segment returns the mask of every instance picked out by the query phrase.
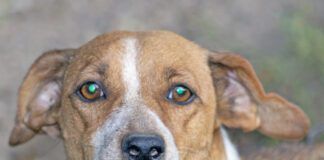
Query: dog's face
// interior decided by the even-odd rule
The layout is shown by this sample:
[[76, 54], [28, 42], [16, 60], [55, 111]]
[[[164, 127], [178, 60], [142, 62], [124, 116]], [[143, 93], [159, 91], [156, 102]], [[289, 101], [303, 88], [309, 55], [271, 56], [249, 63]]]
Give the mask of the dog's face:
[[308, 130], [309, 121], [302, 111], [282, 98], [274, 94], [266, 94], [263, 89], [249, 63], [244, 59], [234, 54], [222, 53], [212, 53], [173, 33], [161, 31], [154, 32], [116, 32], [100, 36], [77, 49], [54, 51], [49, 52], [40, 57], [33, 65], [27, 75], [20, 89], [16, 126], [13, 130], [10, 140], [11, 145], [23, 143], [30, 139], [37, 133], [45, 133], [63, 138], [67, 153], [68, 159], [85, 159], [108, 160], [124, 159], [128, 160], [146, 159], [163, 160], [192, 159], [224, 159], [228, 158], [224, 136], [221, 132], [221, 125], [251, 131], [256, 129], [269, 136], [277, 138], [296, 139], [302, 138]]

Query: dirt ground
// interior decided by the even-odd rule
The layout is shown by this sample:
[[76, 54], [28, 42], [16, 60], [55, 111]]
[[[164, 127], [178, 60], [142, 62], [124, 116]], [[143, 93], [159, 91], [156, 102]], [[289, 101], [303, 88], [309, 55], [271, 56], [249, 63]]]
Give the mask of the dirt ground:
[[[13, 148], [7, 146], [9, 134], [13, 125], [16, 108], [17, 90], [28, 68], [41, 53], [50, 49], [75, 48], [88, 41], [100, 34], [116, 30], [154, 30], [159, 29], [170, 30], [180, 34], [205, 47], [214, 50], [232, 50], [240, 53], [250, 59], [252, 63], [258, 67], [257, 74], [264, 75], [263, 71], [267, 66], [262, 65], [266, 57], [280, 57], [285, 44], [285, 39], [280, 28], [282, 17], [288, 11], [302, 8], [311, 4], [312, 20], [316, 20], [315, 25], [323, 28], [324, 24], [324, 0], [303, 0], [293, 4], [293, 0], [281, 1], [277, 0], [271, 1], [248, 0], [244, 1], [210, 0], [203, 1], [187, 0], [167, 0], [163, 1], [127, 0], [31, 0], [0, 0], [0, 124], [0, 160], [52, 160], [65, 159], [63, 146], [61, 141], [43, 136], [39, 136], [26, 144]], [[287, 76], [288, 80], [283, 83], [272, 82], [270, 77], [260, 78], [266, 82], [267, 89], [279, 92], [293, 101], [299, 102], [299, 98], [282, 88], [289, 85], [289, 81], [294, 81], [295, 77], [290, 77], [288, 72]], [[323, 95], [323, 86], [315, 79], [312, 84], [303, 84], [299, 90], [303, 90], [305, 95]], [[314, 104], [315, 107], [307, 108], [307, 113], [312, 114], [312, 121], [323, 121], [324, 108]], [[296, 70], [296, 75], [303, 74], [309, 70]], [[315, 104], [322, 104], [319, 96]], [[317, 76], [315, 72], [313, 77]]]

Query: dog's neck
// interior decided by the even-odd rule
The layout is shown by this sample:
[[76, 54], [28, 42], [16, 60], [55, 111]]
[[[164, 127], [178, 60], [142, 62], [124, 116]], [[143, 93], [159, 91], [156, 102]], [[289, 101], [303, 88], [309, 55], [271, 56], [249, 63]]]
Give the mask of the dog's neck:
[[229, 160], [240, 160], [239, 155], [234, 145], [231, 141], [226, 131], [222, 126], [220, 129], [220, 130], [223, 143], [225, 152], [226, 159]]
[[214, 131], [213, 139], [211, 147], [209, 149], [208, 153], [202, 151], [197, 154], [201, 153], [203, 155], [198, 155], [196, 154], [188, 156], [187, 155], [181, 158], [193, 160], [198, 159], [218, 160], [240, 160], [240, 157], [237, 150], [235, 146], [231, 141], [227, 132], [225, 128], [221, 127], [220, 127]]

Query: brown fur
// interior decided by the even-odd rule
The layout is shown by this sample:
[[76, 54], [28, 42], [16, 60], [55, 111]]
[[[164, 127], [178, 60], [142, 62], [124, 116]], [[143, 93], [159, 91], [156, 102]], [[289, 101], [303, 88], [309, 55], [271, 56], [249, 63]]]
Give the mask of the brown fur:
[[[90, 142], [92, 134], [98, 129], [114, 110], [120, 107], [125, 90], [120, 75], [121, 70], [119, 62], [124, 50], [121, 41], [126, 38], [132, 37], [137, 39], [140, 52], [138, 59], [138, 67], [141, 84], [141, 95], [145, 103], [153, 112], [157, 114], [172, 134], [182, 159], [190, 160], [207, 159], [225, 159], [225, 152], [220, 131], [221, 124], [231, 127], [240, 128], [246, 131], [258, 130], [265, 134], [276, 138], [293, 139], [300, 139], [308, 132], [309, 120], [299, 108], [275, 94], [266, 94], [248, 61], [236, 55], [222, 52], [212, 53], [173, 33], [162, 31], [154, 31], [152, 32], [115, 32], [100, 36], [77, 49], [57, 51], [52, 51], [41, 56], [32, 66], [20, 89], [16, 125], [13, 130], [10, 140], [10, 145], [17, 145], [25, 142], [32, 138], [35, 134], [43, 132], [54, 135], [58, 134], [63, 138], [69, 159], [91, 159], [93, 152], [93, 147]], [[82, 102], [73, 94], [79, 84], [90, 79], [100, 80], [109, 92], [107, 100], [86, 104]], [[198, 97], [194, 102], [186, 106], [178, 106], [165, 100], [165, 94], [172, 85], [179, 82], [187, 84], [197, 93]], [[46, 89], [56, 88], [51, 85], [57, 85], [59, 89], [54, 95], [50, 102], [45, 102], [51, 106], [39, 106], [40, 102], [35, 100], [42, 93], [48, 93]]]

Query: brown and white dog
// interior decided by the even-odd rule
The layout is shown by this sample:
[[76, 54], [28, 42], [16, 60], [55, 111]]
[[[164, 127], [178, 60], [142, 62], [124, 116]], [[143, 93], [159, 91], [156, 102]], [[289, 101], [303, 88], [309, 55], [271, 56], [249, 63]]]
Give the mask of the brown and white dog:
[[45, 53], [32, 65], [20, 88], [16, 123], [10, 138], [10, 145], [17, 145], [27, 141], [37, 134], [44, 133], [54, 136], [58, 136], [63, 139], [68, 159], [78, 160], [83, 159], [106, 160], [209, 160], [238, 160], [239, 156], [222, 126], [242, 129], [246, 131], [257, 130], [268, 136], [283, 139], [302, 139], [306, 134], [309, 127], [309, 121], [306, 115], [296, 106], [276, 94], [265, 92], [252, 67], [248, 61], [238, 55], [222, 52], [211, 52], [173, 33], [165, 31], [137, 32], [129, 32], [124, 31], [101, 35], [77, 49], [56, 50]]

